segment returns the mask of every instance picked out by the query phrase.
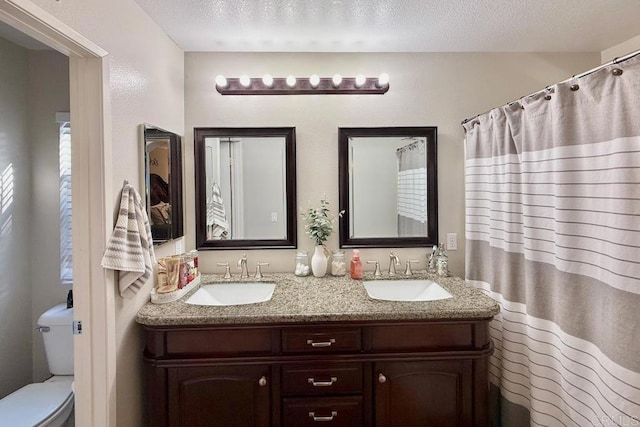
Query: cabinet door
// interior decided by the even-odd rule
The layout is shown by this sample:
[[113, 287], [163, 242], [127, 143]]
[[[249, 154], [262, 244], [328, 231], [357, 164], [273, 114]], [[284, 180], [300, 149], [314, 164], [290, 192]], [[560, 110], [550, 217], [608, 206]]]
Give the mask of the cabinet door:
[[375, 425], [379, 427], [430, 427], [471, 426], [472, 400], [472, 362], [467, 360], [446, 361], [379, 362], [374, 365], [374, 391]]
[[270, 375], [269, 367], [264, 365], [250, 366], [231, 365], [225, 366], [190, 367], [170, 368], [168, 381], [169, 425], [177, 427], [225, 426], [234, 427], [265, 427], [270, 425], [271, 398]]

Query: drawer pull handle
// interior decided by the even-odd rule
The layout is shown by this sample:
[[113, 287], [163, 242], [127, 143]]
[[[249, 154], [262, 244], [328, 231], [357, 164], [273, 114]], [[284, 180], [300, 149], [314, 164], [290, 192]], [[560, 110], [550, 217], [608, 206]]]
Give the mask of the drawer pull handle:
[[265, 376], [263, 376], [259, 379], [258, 384], [261, 386], [266, 386], [267, 382], [267, 380]]
[[378, 376], [378, 382], [381, 383], [385, 383], [387, 379], [386, 378], [381, 372]]
[[308, 383], [312, 384], [312, 386], [317, 387], [323, 387], [332, 386], [336, 381], [337, 383], [337, 377], [331, 377], [329, 381], [316, 381], [315, 378], [308, 378]]
[[311, 339], [307, 339], [307, 344], [312, 346], [313, 347], [329, 347], [336, 342], [333, 338], [326, 341], [316, 342]]
[[320, 422], [332, 421], [338, 414], [338, 412], [336, 411], [332, 411], [330, 416], [317, 416], [316, 417], [315, 412], [309, 412], [309, 417], [313, 419], [313, 421]]

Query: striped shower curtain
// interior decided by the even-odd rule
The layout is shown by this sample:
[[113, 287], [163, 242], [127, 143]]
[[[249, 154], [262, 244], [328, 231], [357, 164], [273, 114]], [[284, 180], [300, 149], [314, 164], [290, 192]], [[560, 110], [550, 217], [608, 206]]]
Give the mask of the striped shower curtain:
[[397, 232], [399, 237], [423, 237], [428, 235], [427, 208], [427, 182], [426, 139], [420, 139], [395, 150], [398, 166], [397, 195]]
[[490, 325], [495, 351], [490, 360], [494, 426], [640, 426], [640, 55], [569, 82], [555, 85], [544, 92], [494, 110], [464, 124], [466, 151], [466, 279], [500, 302], [501, 312]]

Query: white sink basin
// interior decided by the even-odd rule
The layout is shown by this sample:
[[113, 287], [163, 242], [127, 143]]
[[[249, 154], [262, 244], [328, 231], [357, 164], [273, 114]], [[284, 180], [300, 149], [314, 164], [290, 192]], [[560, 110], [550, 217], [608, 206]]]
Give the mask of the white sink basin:
[[231, 283], [203, 285], [191, 296], [185, 302], [188, 304], [199, 305], [222, 306], [249, 304], [264, 302], [271, 299], [275, 287], [275, 283], [261, 282], [244, 282], [240, 283]]
[[365, 281], [364, 286], [369, 296], [374, 299], [392, 301], [432, 301], [452, 298], [452, 295], [438, 284], [429, 280], [408, 280], [379, 280]]

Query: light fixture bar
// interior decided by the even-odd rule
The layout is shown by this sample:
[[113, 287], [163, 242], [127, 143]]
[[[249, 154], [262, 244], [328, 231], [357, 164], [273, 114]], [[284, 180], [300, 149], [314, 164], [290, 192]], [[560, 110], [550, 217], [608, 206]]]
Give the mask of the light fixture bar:
[[216, 85], [216, 90], [223, 95], [297, 95], [320, 94], [385, 94], [389, 89], [389, 82], [379, 86], [378, 77], [367, 77], [362, 85], [356, 85], [356, 78], [343, 77], [339, 85], [334, 85], [332, 78], [321, 78], [318, 84], [314, 87], [311, 83], [309, 78], [296, 78], [295, 86], [291, 87], [287, 84], [286, 78], [273, 78], [273, 82], [271, 86], [265, 85], [262, 78], [250, 78], [250, 84], [246, 87], [241, 84], [239, 78], [226, 78], [226, 86]]

